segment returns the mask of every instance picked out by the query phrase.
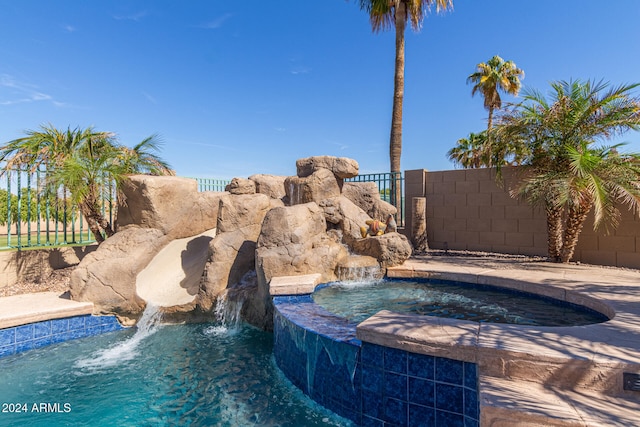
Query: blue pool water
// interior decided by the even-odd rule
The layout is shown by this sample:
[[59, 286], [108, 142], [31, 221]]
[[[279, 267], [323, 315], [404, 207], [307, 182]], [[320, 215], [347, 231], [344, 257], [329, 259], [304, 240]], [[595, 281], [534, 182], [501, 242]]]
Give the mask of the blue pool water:
[[[273, 359], [273, 335], [245, 325], [232, 329], [215, 324], [153, 326], [141, 331], [127, 330], [66, 342], [0, 359], [0, 400], [4, 411], [0, 413], [0, 426], [78, 426], [91, 425], [136, 426], [175, 426], [180, 425], [203, 426], [347, 426], [349, 422], [320, 407], [291, 384], [278, 369]], [[36, 408], [55, 412], [37, 412]]]
[[385, 279], [377, 281], [352, 283], [346, 282], [342, 283], [338, 282], [319, 286], [313, 295], [314, 302], [332, 313], [358, 323], [382, 310], [482, 322], [501, 323], [541, 326], [574, 326], [600, 323], [609, 319], [605, 316], [587, 308], [536, 295], [488, 286], [439, 280], [413, 280]]

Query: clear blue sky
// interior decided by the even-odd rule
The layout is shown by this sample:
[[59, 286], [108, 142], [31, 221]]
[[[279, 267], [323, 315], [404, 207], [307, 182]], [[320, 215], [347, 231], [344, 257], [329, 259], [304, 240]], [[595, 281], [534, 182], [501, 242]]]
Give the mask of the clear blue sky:
[[[335, 0], [225, 1], [90, 1], [0, 0], [0, 142], [4, 143], [48, 122], [59, 128], [95, 126], [96, 130], [117, 132], [121, 142], [130, 146], [151, 134], [160, 134], [165, 143], [161, 155], [183, 176], [230, 178], [258, 173], [295, 175], [295, 159], [314, 155], [347, 156], [359, 161], [361, 173], [384, 172], [389, 168], [388, 151], [394, 63], [394, 32], [373, 34], [366, 14], [360, 10], [356, 1]], [[487, 126], [481, 97], [472, 97], [466, 78], [478, 64], [497, 54], [514, 62], [526, 72], [523, 86], [546, 90], [552, 80], [603, 79], [616, 84], [640, 81], [640, 1], [550, 0], [454, 0], [454, 11], [426, 17], [421, 33], [407, 32], [402, 169], [451, 170], [446, 154], [458, 139]], [[640, 151], [640, 135], [628, 133], [623, 139], [630, 142], [627, 151]]]

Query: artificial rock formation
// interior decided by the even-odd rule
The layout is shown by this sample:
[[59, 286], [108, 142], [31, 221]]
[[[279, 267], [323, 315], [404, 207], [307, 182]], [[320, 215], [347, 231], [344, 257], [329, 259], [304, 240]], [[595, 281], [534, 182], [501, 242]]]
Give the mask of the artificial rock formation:
[[71, 276], [70, 288], [72, 300], [93, 302], [96, 314], [115, 314], [126, 324], [132, 324], [143, 310], [147, 303], [135, 293], [137, 276], [166, 245], [173, 240], [198, 235], [216, 227], [216, 221], [219, 199], [225, 193], [197, 192], [197, 182], [190, 179], [171, 177], [155, 177], [143, 175], [134, 175], [122, 186], [123, 196], [118, 207], [118, 232], [101, 244], [96, 251], [86, 256], [75, 269]]
[[[358, 163], [351, 159], [321, 156], [298, 160], [296, 177], [253, 175], [248, 178], [234, 178], [223, 193], [198, 193], [195, 180], [172, 177], [133, 176], [125, 185], [126, 204], [119, 207], [118, 232], [82, 261], [72, 276], [72, 298], [94, 302], [97, 313], [116, 313], [124, 321], [132, 321], [140, 314], [146, 303], [141, 297], [163, 301], [164, 311], [173, 315], [175, 320], [185, 320], [187, 314], [199, 318], [212, 315], [221, 296], [241, 295], [247, 299], [242, 314], [250, 322], [267, 329], [271, 326], [273, 309], [269, 289], [271, 279], [278, 276], [291, 276], [318, 273], [324, 282], [348, 276], [350, 268], [365, 268], [380, 276], [386, 267], [399, 265], [411, 255], [411, 246], [404, 236], [395, 232], [362, 239], [359, 228], [373, 219], [383, 221], [386, 215], [395, 214], [395, 208], [382, 200], [374, 185], [363, 183], [344, 183], [344, 179], [358, 175]], [[168, 291], [159, 298], [152, 294], [156, 289], [149, 281], [154, 275], [146, 266], [159, 265], [174, 241], [186, 238], [187, 246], [179, 255], [189, 259], [177, 264], [191, 277], [179, 280], [184, 288], [174, 294]], [[189, 248], [206, 248], [207, 254], [189, 254]], [[144, 275], [144, 292], [137, 293], [136, 283]], [[170, 306], [170, 295], [179, 295], [174, 306]]]

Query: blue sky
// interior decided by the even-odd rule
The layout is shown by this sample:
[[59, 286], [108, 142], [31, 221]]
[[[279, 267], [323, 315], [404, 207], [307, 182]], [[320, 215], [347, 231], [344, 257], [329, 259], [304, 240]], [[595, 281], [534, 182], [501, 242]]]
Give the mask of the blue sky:
[[[65, 1], [0, 0], [0, 143], [23, 136], [24, 131], [48, 123], [60, 128], [94, 126], [97, 130], [117, 132], [121, 142], [130, 146], [156, 132], [164, 141], [162, 156], [183, 176], [230, 178], [258, 173], [293, 175], [296, 159], [314, 155], [346, 156], [358, 160], [362, 174], [389, 170], [388, 150], [394, 63], [394, 32], [373, 34], [366, 14], [359, 10], [357, 1], [327, 0], [316, 2], [301, 0], [257, 1]], [[485, 128], [487, 115], [480, 96], [472, 97], [466, 78], [478, 64], [497, 54], [513, 61], [526, 72], [523, 86], [546, 91], [551, 80], [603, 79], [616, 84], [640, 82], [640, 1], [550, 0], [454, 0], [454, 11], [426, 16], [421, 33], [407, 32], [402, 168], [441, 170], [453, 168], [445, 155], [458, 139]], [[627, 151], [640, 151], [640, 134], [626, 133]]]

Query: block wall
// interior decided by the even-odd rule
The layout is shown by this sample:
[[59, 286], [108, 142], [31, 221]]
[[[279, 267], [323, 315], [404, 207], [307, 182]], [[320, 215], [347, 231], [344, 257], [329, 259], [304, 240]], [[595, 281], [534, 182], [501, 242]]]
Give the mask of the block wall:
[[[406, 188], [405, 198], [407, 217], [411, 217], [411, 197], [427, 197], [427, 235], [429, 247], [433, 249], [448, 249], [495, 252], [528, 255], [547, 256], [546, 216], [542, 208], [532, 207], [524, 201], [510, 197], [509, 192], [517, 181], [517, 168], [504, 168], [501, 186], [496, 183], [495, 169], [477, 169], [428, 172], [423, 170], [405, 172]], [[640, 268], [640, 218], [628, 211], [626, 207], [621, 207], [622, 217], [618, 228], [609, 232], [593, 230], [593, 217], [588, 218], [579, 240], [573, 260], [592, 264]]]

